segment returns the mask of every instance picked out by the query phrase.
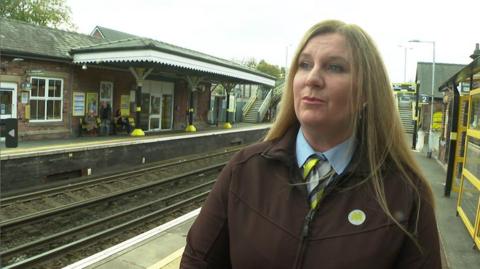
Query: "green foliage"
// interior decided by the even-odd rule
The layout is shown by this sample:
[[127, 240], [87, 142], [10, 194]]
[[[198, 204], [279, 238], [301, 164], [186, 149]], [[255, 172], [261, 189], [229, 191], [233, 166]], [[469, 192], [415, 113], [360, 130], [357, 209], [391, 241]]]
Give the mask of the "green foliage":
[[257, 65], [257, 63], [255, 59], [253, 58], [251, 58], [247, 60], [244, 62], [244, 66], [245, 65], [248, 67], [256, 69]]
[[273, 76], [277, 78], [277, 79], [281, 77], [281, 71], [279, 67], [275, 65], [270, 64], [263, 60], [262, 60], [257, 64], [256, 69], [262, 72]]
[[66, 5], [65, 0], [1, 0], [0, 9], [0, 16], [27, 22], [39, 25], [57, 28], [63, 28], [71, 30], [75, 30], [75, 26], [71, 21], [71, 9]]
[[213, 90], [212, 88], [212, 91], [213, 95], [220, 96], [221, 96], [225, 95], [225, 90], [223, 86], [224, 85], [218, 84], [217, 84]]
[[259, 62], [257, 63], [256, 59], [252, 58], [250, 58], [245, 60], [237, 61], [243, 65], [248, 67], [270, 75], [273, 76], [278, 79], [283, 79], [285, 76], [285, 69], [276, 65], [270, 64], [264, 60], [263, 59]]

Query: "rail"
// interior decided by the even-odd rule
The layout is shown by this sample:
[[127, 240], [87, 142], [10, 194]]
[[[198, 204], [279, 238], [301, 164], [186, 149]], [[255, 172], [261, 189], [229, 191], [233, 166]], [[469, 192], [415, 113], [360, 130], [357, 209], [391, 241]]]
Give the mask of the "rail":
[[[59, 255], [67, 250], [81, 248], [86, 242], [99, 241], [106, 235], [104, 227], [113, 227], [108, 223], [120, 223], [115, 228], [107, 229], [108, 233], [126, 228], [125, 224], [143, 223], [145, 219], [164, 214], [174, 209], [185, 202], [176, 203], [180, 197], [189, 196], [191, 192], [197, 193], [206, 189], [210, 189], [214, 182], [220, 168], [224, 166], [224, 162], [192, 171], [126, 190], [122, 193], [115, 193], [97, 200], [105, 200], [104, 204], [97, 207], [107, 209], [107, 205], [122, 204], [132, 205], [127, 207], [118, 207], [118, 210], [111, 210], [115, 214], [106, 214], [92, 213], [98, 210], [92, 207], [87, 207], [87, 204], [92, 204], [99, 201], [86, 201], [81, 209], [77, 206], [76, 212], [90, 210], [87, 214], [97, 216], [90, 220], [86, 220], [86, 223], [76, 222], [74, 227], [48, 235], [44, 234], [41, 238], [31, 240], [1, 251], [0, 255], [12, 263], [5, 268], [17, 268], [38, 263], [43, 261], [52, 259], [52, 255]], [[176, 190], [172, 194], [155, 199], [147, 198], [154, 193], [160, 193], [152, 186], [160, 186], [171, 181], [177, 187], [165, 186], [158, 189]], [[25, 218], [9, 223], [4, 223], [4, 234], [6, 226], [16, 225], [15, 230], [23, 222], [35, 222], [39, 216], [34, 215], [31, 219]], [[186, 183], [194, 180], [198, 185], [182, 187], [176, 184], [181, 181]], [[145, 202], [134, 204], [125, 202], [135, 196], [135, 200], [144, 200]], [[49, 221], [45, 219], [37, 226], [43, 227], [43, 223], [58, 222], [55, 218]], [[51, 248], [48, 246], [60, 246], [45, 252], [37, 252], [43, 248]], [[97, 235], [84, 238], [83, 234], [91, 234], [95, 231], [101, 231]], [[123, 196], [124, 200], [107, 200], [113, 196], [118, 197]], [[72, 243], [69, 238], [83, 238]], [[196, 197], [204, 197], [209, 192], [207, 191]], [[190, 202], [194, 200], [190, 199], [185, 200]]]

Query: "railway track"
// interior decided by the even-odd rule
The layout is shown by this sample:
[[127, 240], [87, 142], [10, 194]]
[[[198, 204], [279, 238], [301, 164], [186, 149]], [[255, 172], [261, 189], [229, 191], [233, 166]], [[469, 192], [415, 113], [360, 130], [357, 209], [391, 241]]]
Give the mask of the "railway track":
[[177, 174], [180, 171], [189, 171], [214, 164], [226, 161], [242, 147], [233, 147], [221, 151], [198, 155], [189, 156], [173, 159], [167, 162], [155, 163], [119, 173], [91, 178], [85, 178], [75, 183], [28, 193], [7, 197], [0, 198], [0, 227], [6, 223], [23, 216], [36, 214], [69, 204], [78, 203], [82, 201], [102, 196], [106, 193], [116, 192], [131, 187], [147, 184], [153, 180]]
[[[96, 251], [109, 247], [108, 238], [126, 237], [122, 241], [141, 232], [125, 232], [132, 230], [149, 230], [140, 228], [146, 224], [152, 222], [158, 225], [164, 222], [175, 212], [192, 205], [199, 206], [208, 193], [225, 161], [219, 163], [219, 159], [224, 158], [228, 159], [236, 150], [224, 154], [215, 154], [215, 158], [210, 154], [207, 158], [217, 163], [206, 167], [204, 162], [197, 159], [202, 167], [182, 174], [177, 173], [181, 167], [176, 163], [164, 164], [155, 168], [151, 167], [141, 173], [131, 172], [127, 175], [109, 176], [107, 181], [114, 182], [116, 187], [111, 187], [100, 179], [93, 180], [90, 184], [102, 184], [103, 188], [111, 190], [100, 195], [90, 197], [86, 196], [76, 201], [66, 203], [1, 221], [2, 241], [0, 252], [4, 268], [24, 268], [37, 267], [42, 268], [41, 264], [49, 264], [43, 268], [56, 268], [64, 266], [78, 259], [88, 256], [93, 244]], [[62, 190], [58, 189], [45, 191], [42, 195], [47, 198], [63, 192], [72, 192], [72, 189], [79, 190], [91, 189], [91, 185], [87, 184], [80, 186], [65, 186]], [[25, 195], [23, 200], [16, 197], [10, 200], [10, 208], [14, 203], [20, 204], [25, 201], [39, 201], [39, 194], [33, 195]], [[145, 178], [132, 185], [118, 183], [128, 179], [142, 177]], [[165, 167], [169, 167], [175, 176], [159, 176], [161, 169], [165, 174]], [[55, 261], [64, 260], [60, 265], [54, 265]], [[107, 243], [98, 243], [106, 240]], [[66, 255], [72, 258], [65, 258]]]

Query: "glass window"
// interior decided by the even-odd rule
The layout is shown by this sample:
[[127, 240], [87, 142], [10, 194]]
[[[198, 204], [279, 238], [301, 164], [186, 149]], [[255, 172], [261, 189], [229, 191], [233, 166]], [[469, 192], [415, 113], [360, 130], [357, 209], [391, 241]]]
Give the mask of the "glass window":
[[469, 126], [470, 129], [480, 130], [480, 94], [475, 94], [477, 95], [473, 95], [471, 101], [471, 110]]
[[0, 115], [5, 115], [12, 114], [12, 106], [13, 96], [12, 98], [13, 92], [11, 91], [2, 91], [4, 90], [0, 91]]
[[31, 113], [31, 120], [36, 121], [57, 121], [62, 119], [63, 95], [63, 80], [59, 79], [49, 78], [32, 77], [31, 81], [32, 87], [30, 99]]
[[478, 203], [480, 192], [468, 179], [464, 177], [463, 180], [462, 197], [461, 195], [460, 205], [464, 212], [468, 220], [473, 227], [475, 224], [476, 211]]
[[466, 158], [465, 169], [466, 169], [478, 179], [480, 180], [480, 139], [476, 139], [472, 137], [468, 137], [468, 140], [466, 152]]

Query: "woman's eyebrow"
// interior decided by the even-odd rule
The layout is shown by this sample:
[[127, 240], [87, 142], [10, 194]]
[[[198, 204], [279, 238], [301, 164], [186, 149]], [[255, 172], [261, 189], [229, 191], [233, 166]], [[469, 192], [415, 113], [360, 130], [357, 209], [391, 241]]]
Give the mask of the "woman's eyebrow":
[[312, 57], [310, 53], [304, 52], [300, 53], [300, 54], [298, 58], [301, 59], [306, 58], [310, 58]]
[[327, 60], [332, 61], [341, 61], [347, 63], [349, 63], [348, 59], [342, 56], [329, 56], [328, 55]]

